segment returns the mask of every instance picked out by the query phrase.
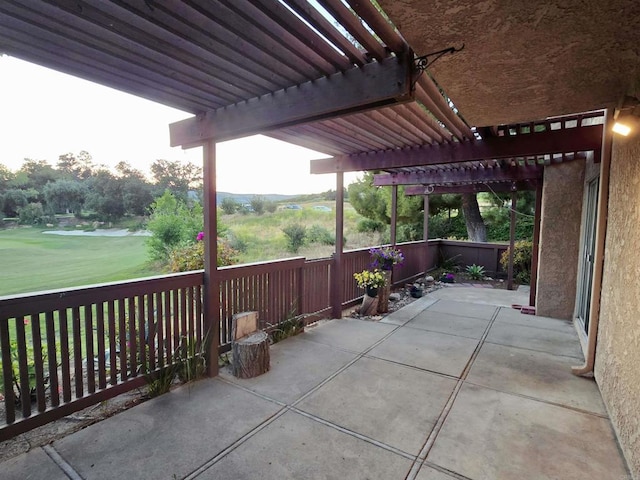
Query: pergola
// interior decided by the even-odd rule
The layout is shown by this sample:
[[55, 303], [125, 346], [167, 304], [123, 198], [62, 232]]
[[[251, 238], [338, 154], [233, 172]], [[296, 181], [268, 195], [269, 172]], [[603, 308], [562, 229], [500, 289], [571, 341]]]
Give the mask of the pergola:
[[[344, 171], [377, 170], [376, 185], [417, 185], [410, 193], [421, 194], [491, 190], [540, 189], [544, 165], [584, 158], [587, 151], [599, 158], [603, 135], [603, 111], [558, 118], [541, 117], [541, 121], [471, 127], [432, 77], [432, 61], [443, 53], [454, 59], [460, 46], [448, 38], [444, 44], [429, 46], [423, 42], [408, 43], [387, 17], [371, 1], [342, 0], [194, 0], [183, 2], [75, 0], [41, 1], [5, 1], [0, 4], [0, 51], [193, 113], [193, 117], [169, 126], [172, 146], [204, 147], [205, 239], [205, 313], [210, 319], [217, 316], [216, 263], [215, 144], [221, 141], [261, 133], [330, 154], [334, 158], [312, 161], [311, 173], [336, 173], [337, 204], [335, 272], [341, 272]], [[334, 295], [333, 315], [340, 315], [339, 295]], [[381, 2], [395, 14], [393, 2]], [[460, 81], [471, 81], [462, 73]], [[418, 30], [410, 29], [412, 40]]]

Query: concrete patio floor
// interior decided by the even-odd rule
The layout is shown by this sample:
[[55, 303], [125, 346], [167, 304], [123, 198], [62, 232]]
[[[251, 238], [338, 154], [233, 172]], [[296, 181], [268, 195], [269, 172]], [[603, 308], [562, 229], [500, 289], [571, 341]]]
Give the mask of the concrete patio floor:
[[526, 303], [526, 294], [501, 290], [457, 288], [438, 290], [375, 322], [347, 318], [323, 322], [271, 347], [271, 371], [255, 379], [238, 380], [224, 368], [219, 377], [200, 381], [139, 405], [64, 438], [0, 464], [2, 479], [128, 478], [267, 479], [415, 479], [419, 480], [586, 479], [631, 480], [594, 380], [572, 376], [569, 367], [583, 363], [577, 336], [570, 322], [528, 315], [509, 308], [512, 303]]

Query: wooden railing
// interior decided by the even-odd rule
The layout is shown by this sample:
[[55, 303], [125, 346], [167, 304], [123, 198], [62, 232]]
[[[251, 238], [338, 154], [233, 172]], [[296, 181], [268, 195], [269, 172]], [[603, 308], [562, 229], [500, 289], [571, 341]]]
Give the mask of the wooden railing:
[[[196, 352], [211, 329], [203, 321], [204, 273], [199, 271], [70, 289], [0, 297], [0, 358], [4, 414], [5, 424], [0, 426], [0, 441], [143, 385], [152, 377], [178, 362], [177, 355], [186, 342], [193, 342]], [[369, 248], [344, 252], [341, 279], [333, 279], [333, 259], [308, 260], [297, 258], [220, 268], [216, 276], [220, 282], [220, 306], [219, 353], [230, 349], [232, 315], [245, 311], [258, 311], [262, 328], [271, 328], [292, 317], [302, 318], [307, 322], [329, 316], [331, 309], [330, 288], [333, 281], [341, 282], [342, 306], [357, 303], [364, 292], [356, 286], [352, 274], [370, 267]], [[499, 268], [499, 258], [506, 245], [430, 240], [426, 249], [424, 242], [398, 244], [405, 257], [404, 263], [393, 269], [393, 282], [398, 287], [435, 267], [440, 257], [449, 258], [457, 255], [461, 265], [476, 263], [491, 271]]]
[[202, 271], [136, 280], [0, 298], [0, 336], [5, 426], [0, 429], [0, 441], [142, 385], [146, 382], [145, 375], [152, 375], [176, 361], [175, 355], [183, 341], [200, 342], [203, 337], [202, 312]]

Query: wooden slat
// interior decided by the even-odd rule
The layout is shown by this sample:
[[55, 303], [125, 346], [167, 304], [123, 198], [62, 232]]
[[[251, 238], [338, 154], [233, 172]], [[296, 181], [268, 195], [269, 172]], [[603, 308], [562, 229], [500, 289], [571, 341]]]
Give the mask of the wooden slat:
[[156, 324], [157, 345], [156, 356], [156, 367], [162, 369], [167, 365], [166, 358], [168, 348], [166, 348], [165, 338], [165, 330], [164, 309], [163, 292], [156, 292], [154, 301], [156, 308], [155, 316]]
[[155, 293], [150, 293], [146, 295], [147, 307], [147, 312], [146, 316], [147, 320], [147, 340], [146, 342], [148, 346], [148, 364], [149, 372], [156, 370], [156, 357], [157, 353], [156, 348], [161, 349], [159, 336], [158, 335], [158, 326], [155, 303]]
[[94, 345], [93, 322], [93, 305], [88, 305], [84, 307], [85, 341], [85, 351], [87, 382], [87, 390], [89, 394], [94, 394], [96, 387], [95, 383], [94, 360]]
[[74, 373], [75, 395], [77, 399], [84, 395], [84, 388], [83, 369], [82, 365], [83, 361], [82, 339], [81, 332], [81, 322], [80, 307], [74, 307], [72, 310], [72, 337], [73, 347], [74, 369]]
[[386, 57], [387, 53], [384, 48], [372, 34], [363, 26], [358, 17], [339, 0], [318, 0], [318, 3], [324, 7], [370, 54], [377, 60], [380, 61]]
[[69, 321], [66, 308], [58, 311], [59, 325], [59, 334], [61, 347], [61, 372], [62, 376], [63, 398], [64, 402], [68, 402], [71, 401], [71, 382], [70, 361], [69, 334], [68, 323]]
[[147, 355], [147, 335], [146, 326], [145, 303], [145, 295], [136, 296], [137, 335], [138, 367], [137, 372], [144, 374], [148, 372]]
[[106, 377], [106, 357], [105, 334], [105, 323], [104, 312], [105, 306], [102, 302], [96, 305], [96, 339], [98, 367], [98, 389], [105, 389], [107, 384]]
[[118, 300], [118, 326], [119, 336], [118, 343], [119, 341], [120, 379], [121, 382], [125, 382], [129, 377], [128, 370], [128, 351], [129, 351], [127, 339], [127, 324], [126, 320], [127, 316], [125, 299], [123, 298]]
[[0, 346], [2, 361], [4, 392], [5, 416], [5, 420], [7, 424], [12, 424], [15, 420], [15, 398], [13, 386], [13, 366], [10, 340], [8, 324], [9, 320], [4, 317], [0, 319]]
[[362, 52], [359, 50], [338, 31], [335, 26], [328, 21], [319, 11], [306, 0], [285, 0], [290, 7], [330, 41], [346, 55], [353, 64], [361, 66], [367, 62]]
[[357, 15], [363, 19], [367, 24], [386, 45], [392, 51], [397, 54], [401, 54], [409, 49], [408, 45], [378, 9], [372, 4], [371, 0], [347, 0], [347, 2]]
[[115, 301], [107, 301], [107, 313], [108, 325], [109, 345], [110, 378], [109, 382], [111, 386], [117, 384], [117, 365], [118, 339], [116, 338], [117, 322], [115, 307]]
[[50, 311], [45, 315], [48, 364], [49, 388], [51, 399], [51, 406], [56, 407], [60, 404], [59, 383], [57, 353], [57, 347], [55, 327], [54, 312]]
[[37, 408], [38, 412], [43, 412], [46, 408], [44, 369], [44, 365], [41, 330], [40, 315], [32, 315], [30, 318], [32, 338], [33, 348], [33, 354], [35, 377], [33, 380], [36, 393]]
[[25, 329], [24, 325], [25, 319], [24, 317], [15, 318], [16, 326], [16, 340], [18, 352], [18, 362], [19, 372], [18, 377], [21, 396], [22, 417], [28, 417], [31, 413], [30, 384], [28, 370], [28, 361], [25, 334]]

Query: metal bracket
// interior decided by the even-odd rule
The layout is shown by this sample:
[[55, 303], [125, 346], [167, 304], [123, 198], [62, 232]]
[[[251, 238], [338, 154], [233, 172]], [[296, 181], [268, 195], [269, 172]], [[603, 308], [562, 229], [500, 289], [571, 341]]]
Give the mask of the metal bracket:
[[[451, 54], [459, 52], [463, 50], [465, 46], [464, 42], [460, 48], [451, 47], [441, 50], [429, 53], [415, 58], [414, 61], [417, 70], [422, 72], [433, 65], [436, 61], [446, 54]], [[431, 59], [430, 57], [435, 57]]]

